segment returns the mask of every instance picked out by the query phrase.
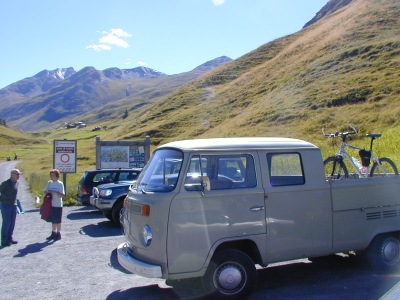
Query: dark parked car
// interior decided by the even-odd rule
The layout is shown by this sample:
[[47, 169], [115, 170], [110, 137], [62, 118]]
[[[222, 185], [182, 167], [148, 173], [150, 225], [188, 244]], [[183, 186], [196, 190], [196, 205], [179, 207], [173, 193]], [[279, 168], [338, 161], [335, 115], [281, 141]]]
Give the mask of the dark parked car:
[[89, 204], [89, 200], [94, 188], [102, 184], [119, 182], [120, 181], [131, 181], [136, 179], [139, 175], [142, 169], [140, 168], [133, 168], [129, 169], [111, 169], [91, 170], [85, 171], [80, 180], [78, 184], [78, 189], [77, 200], [82, 204]]
[[120, 181], [115, 183], [103, 184], [93, 188], [93, 195], [90, 196], [90, 203], [103, 213], [105, 217], [112, 221], [115, 225], [120, 226], [120, 213], [123, 206], [123, 202], [129, 192], [129, 188], [133, 183], [136, 179], [128, 181]]

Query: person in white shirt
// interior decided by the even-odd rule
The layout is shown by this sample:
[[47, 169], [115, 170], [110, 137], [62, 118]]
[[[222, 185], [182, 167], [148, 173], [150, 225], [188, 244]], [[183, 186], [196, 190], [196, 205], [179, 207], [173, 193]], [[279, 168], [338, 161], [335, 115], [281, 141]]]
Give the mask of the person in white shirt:
[[57, 241], [61, 239], [61, 223], [63, 202], [62, 198], [65, 194], [64, 188], [64, 184], [59, 179], [60, 171], [56, 169], [50, 170], [50, 177], [52, 179], [48, 181], [46, 187], [44, 191], [46, 193], [52, 193], [52, 213], [51, 217], [52, 227], [52, 232], [50, 236], [45, 239], [49, 241], [52, 240]]

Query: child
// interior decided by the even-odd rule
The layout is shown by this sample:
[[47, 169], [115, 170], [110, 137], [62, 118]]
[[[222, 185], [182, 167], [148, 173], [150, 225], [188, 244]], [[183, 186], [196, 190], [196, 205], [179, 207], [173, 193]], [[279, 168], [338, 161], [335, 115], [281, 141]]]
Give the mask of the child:
[[44, 191], [45, 193], [52, 192], [52, 213], [51, 217], [52, 225], [52, 232], [50, 236], [45, 239], [49, 241], [52, 240], [57, 241], [61, 239], [61, 226], [62, 210], [63, 202], [62, 198], [65, 194], [64, 187], [63, 183], [59, 179], [60, 171], [56, 169], [50, 170], [50, 176], [51, 180], [49, 180]]

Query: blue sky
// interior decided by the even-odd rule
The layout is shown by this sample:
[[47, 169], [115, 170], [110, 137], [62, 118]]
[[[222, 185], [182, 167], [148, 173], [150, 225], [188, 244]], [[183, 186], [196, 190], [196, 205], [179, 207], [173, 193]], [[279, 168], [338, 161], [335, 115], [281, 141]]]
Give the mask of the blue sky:
[[174, 74], [188, 71], [209, 60], [225, 55], [235, 59], [274, 39], [299, 31], [329, 0], [112, 0], [0, 0], [0, 7], [0, 70], [0, 88], [27, 77], [32, 76], [45, 69], [52, 70], [58, 68], [74, 67], [77, 71], [89, 65], [101, 70], [111, 67], [127, 69], [142, 65], [169, 74]]

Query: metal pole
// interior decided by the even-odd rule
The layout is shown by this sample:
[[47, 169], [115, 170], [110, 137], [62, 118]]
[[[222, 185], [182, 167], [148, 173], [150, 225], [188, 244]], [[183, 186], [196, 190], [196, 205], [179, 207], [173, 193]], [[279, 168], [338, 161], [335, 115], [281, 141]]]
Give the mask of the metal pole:
[[65, 193], [66, 193], [67, 187], [66, 188], [67, 184], [66, 186], [67, 177], [67, 173], [63, 173], [63, 181]]

